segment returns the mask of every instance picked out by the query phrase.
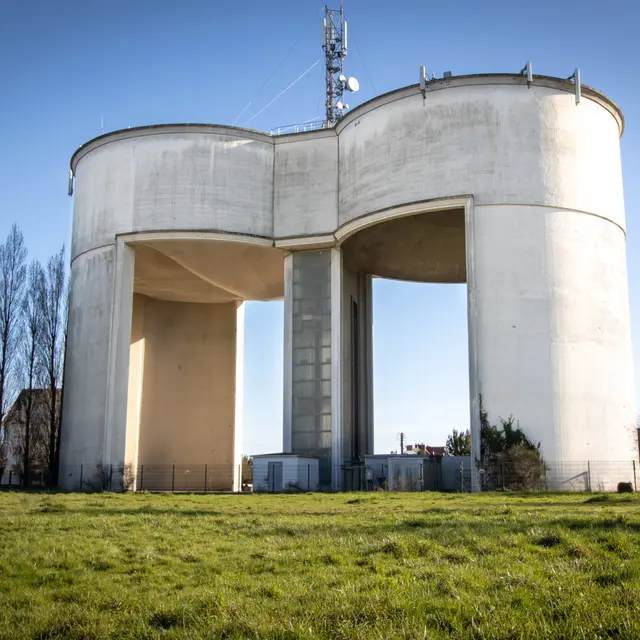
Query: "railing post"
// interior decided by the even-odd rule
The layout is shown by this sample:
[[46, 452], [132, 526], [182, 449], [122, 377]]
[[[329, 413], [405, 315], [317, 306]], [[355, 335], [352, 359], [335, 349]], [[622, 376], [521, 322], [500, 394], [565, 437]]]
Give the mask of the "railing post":
[[207, 491], [207, 482], [208, 468], [208, 464], [205, 464], [204, 484], [204, 492], [206, 495]]
[[176, 492], [175, 491], [175, 463], [172, 468], [172, 493]]
[[80, 491], [84, 490], [83, 489], [83, 464], [81, 464], [80, 467]]
[[140, 489], [142, 492], [143, 488], [144, 470], [144, 465], [141, 465], [140, 482]]

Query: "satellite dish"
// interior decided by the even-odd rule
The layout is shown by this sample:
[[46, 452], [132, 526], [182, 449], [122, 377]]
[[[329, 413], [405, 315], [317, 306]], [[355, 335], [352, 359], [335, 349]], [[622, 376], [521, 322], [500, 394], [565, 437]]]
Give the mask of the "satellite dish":
[[347, 77], [342, 74], [340, 74], [338, 78], [338, 82], [342, 84], [346, 84], [347, 82]]
[[342, 102], [340, 100], [336, 105], [336, 106], [339, 110], [343, 110], [344, 106]]
[[347, 89], [352, 92], [355, 92], [359, 90], [359, 84], [358, 80], [354, 77], [350, 77], [347, 82]]

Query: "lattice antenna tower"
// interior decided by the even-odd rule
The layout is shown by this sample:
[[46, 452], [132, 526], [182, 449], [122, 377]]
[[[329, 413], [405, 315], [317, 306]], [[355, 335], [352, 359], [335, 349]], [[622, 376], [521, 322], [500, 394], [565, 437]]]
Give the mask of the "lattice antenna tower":
[[347, 78], [344, 74], [344, 60], [347, 54], [347, 23], [344, 19], [342, 1], [339, 9], [330, 9], [325, 5], [323, 23], [323, 43], [322, 47], [325, 53], [325, 85], [326, 89], [325, 116], [326, 126], [333, 127], [349, 107], [344, 101], [343, 96], [345, 91], [356, 91], [360, 88], [357, 79], [352, 77]]

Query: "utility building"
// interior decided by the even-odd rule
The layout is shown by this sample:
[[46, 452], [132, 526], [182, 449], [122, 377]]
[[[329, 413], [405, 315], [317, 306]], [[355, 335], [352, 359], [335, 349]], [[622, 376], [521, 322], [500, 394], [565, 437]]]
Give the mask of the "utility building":
[[[472, 457], [479, 457], [479, 396], [491, 416], [515, 415], [532, 440], [539, 441], [547, 461], [630, 461], [637, 458], [634, 391], [625, 250], [625, 223], [619, 141], [624, 121], [618, 106], [599, 92], [566, 79], [512, 74], [487, 74], [430, 80], [376, 97], [340, 117], [334, 127], [278, 136], [233, 127], [199, 124], [159, 125], [116, 131], [89, 141], [74, 154], [71, 165], [75, 182], [70, 309], [61, 456], [62, 482], [73, 487], [73, 467], [82, 463], [207, 464], [227, 471], [226, 487], [240, 488], [242, 420], [243, 302], [284, 299], [284, 452], [319, 459], [320, 486], [341, 487], [343, 462], [373, 453], [371, 278], [375, 276], [422, 282], [467, 283]], [[600, 479], [609, 489], [614, 478]]]

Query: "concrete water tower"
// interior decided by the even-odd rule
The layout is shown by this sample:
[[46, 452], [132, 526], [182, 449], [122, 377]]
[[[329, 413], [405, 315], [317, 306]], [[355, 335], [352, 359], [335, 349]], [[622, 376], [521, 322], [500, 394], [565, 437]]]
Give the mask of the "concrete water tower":
[[[625, 463], [637, 459], [634, 388], [625, 249], [625, 222], [619, 140], [623, 130], [623, 115], [610, 98], [573, 80], [534, 75], [526, 66], [523, 74], [489, 74], [432, 79], [385, 94], [341, 114], [335, 125], [313, 131], [277, 136], [228, 126], [187, 124], [140, 127], [105, 134], [81, 146], [70, 161], [75, 183], [69, 328], [61, 454], [61, 484], [75, 488], [80, 464], [206, 464], [219, 469], [220, 488], [239, 488], [242, 411], [243, 301], [284, 299], [284, 452], [320, 458], [320, 483], [340, 488], [344, 461], [373, 452], [371, 275], [423, 282], [468, 283], [471, 424], [474, 455], [479, 449], [479, 396], [492, 417], [515, 415], [532, 440], [540, 441], [545, 459], [566, 464], [566, 476], [575, 471], [569, 463]], [[594, 481], [609, 489], [620, 480], [611, 464]]]

